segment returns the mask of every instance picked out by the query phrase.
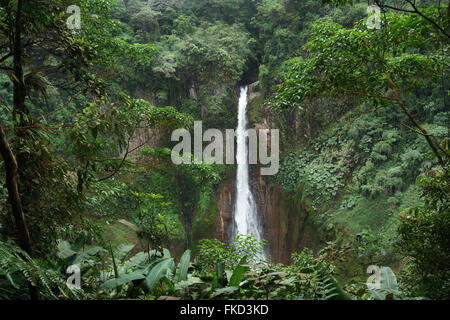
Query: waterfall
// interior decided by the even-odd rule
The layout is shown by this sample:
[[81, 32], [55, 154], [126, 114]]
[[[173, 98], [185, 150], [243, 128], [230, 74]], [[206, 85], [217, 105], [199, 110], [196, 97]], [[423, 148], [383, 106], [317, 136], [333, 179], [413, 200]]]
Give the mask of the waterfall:
[[246, 86], [240, 88], [240, 93], [238, 111], [238, 123], [236, 131], [237, 141], [236, 159], [237, 163], [236, 188], [236, 200], [234, 208], [234, 232], [246, 235], [253, 234], [257, 240], [262, 241], [262, 232], [258, 217], [256, 204], [251, 191], [249, 183], [248, 147], [247, 138], [247, 111], [248, 97], [247, 95], [248, 87]]

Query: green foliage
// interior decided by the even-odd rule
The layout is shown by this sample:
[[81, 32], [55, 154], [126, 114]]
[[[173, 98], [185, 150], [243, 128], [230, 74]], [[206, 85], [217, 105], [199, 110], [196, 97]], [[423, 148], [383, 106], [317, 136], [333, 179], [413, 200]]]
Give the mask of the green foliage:
[[217, 239], [202, 239], [197, 246], [198, 252], [196, 261], [197, 271], [200, 275], [205, 276], [211, 275], [217, 267], [217, 260], [224, 264], [224, 268], [234, 270], [244, 256], [246, 259], [246, 264], [254, 265], [265, 262], [262, 260], [265, 242], [260, 242], [252, 235], [247, 235], [237, 234], [231, 244], [222, 242]]
[[[175, 267], [174, 260], [169, 254], [162, 257], [154, 256], [151, 260], [145, 259], [151, 256], [142, 252], [137, 254], [128, 260], [123, 262], [123, 266], [119, 276], [106, 281], [102, 284], [101, 288], [110, 290], [113, 289], [111, 292], [119, 295], [126, 294], [153, 294], [159, 295], [168, 290], [173, 293], [176, 290], [181, 290], [197, 281], [188, 278], [188, 269], [190, 262], [190, 250], [184, 252], [177, 266], [175, 276], [173, 276], [173, 271]], [[145, 287], [141, 285], [145, 283]], [[162, 284], [166, 284], [165, 288]]]
[[[424, 22], [418, 15], [387, 14], [381, 30], [369, 30], [365, 20], [358, 22], [353, 29], [347, 29], [325, 19], [315, 24], [312, 29], [312, 39], [303, 47], [308, 51], [311, 58], [297, 62], [297, 66], [292, 68], [291, 74], [282, 84], [271, 100], [272, 107], [281, 110], [297, 108], [304, 105], [307, 99], [316, 99], [326, 92], [337, 98], [347, 93], [360, 98], [362, 102], [368, 102], [378, 109], [394, 105], [400, 108], [415, 126], [412, 130], [423, 135], [441, 165], [445, 164], [441, 154], [447, 159], [448, 155], [434, 134], [427, 132], [412, 115], [402, 96], [411, 96], [431, 83], [439, 81], [442, 76], [441, 71], [449, 68], [450, 61], [446, 52], [449, 46], [441, 46], [439, 35], [433, 36], [425, 36], [433, 33], [433, 26]], [[442, 21], [438, 11], [432, 8], [422, 10], [436, 21]], [[385, 156], [374, 153], [375, 160], [383, 160]], [[370, 143], [370, 137], [363, 137], [363, 144]], [[388, 52], [385, 48], [390, 48]]]
[[[182, 290], [174, 293], [188, 299], [274, 299], [350, 299], [350, 297], [332, 277], [332, 267], [325, 262], [314, 258], [310, 252], [305, 251], [293, 258], [297, 262], [287, 267], [279, 265], [272, 266], [268, 265], [250, 266], [244, 256], [232, 269], [226, 269], [223, 257], [215, 263], [213, 276], [209, 278], [205, 277], [199, 278], [188, 276], [188, 280], [183, 283]], [[202, 265], [203, 256], [197, 256], [195, 266]]]
[[32, 259], [28, 254], [12, 243], [0, 241], [0, 296], [4, 299], [26, 299], [30, 298], [23, 292], [26, 292], [28, 283], [41, 288], [44, 297], [50, 299], [58, 299], [58, 294], [69, 299], [77, 299], [83, 297], [83, 291], [78, 292], [74, 289], [70, 289], [66, 286], [64, 277], [55, 270], [49, 268], [47, 269], [41, 261]]
[[140, 280], [145, 278], [145, 276], [140, 271], [136, 271], [128, 274], [123, 274], [116, 278], [113, 278], [103, 283], [101, 286], [102, 289], [113, 288], [119, 287], [127, 283], [129, 283], [136, 280]]
[[435, 172], [433, 176], [418, 176], [418, 182], [421, 188], [421, 194], [427, 199], [423, 206], [411, 209], [402, 217], [398, 228], [399, 236], [398, 247], [405, 256], [411, 258], [402, 273], [401, 284], [410, 295], [417, 296], [424, 296], [434, 299], [448, 299], [449, 295], [448, 274], [450, 260], [449, 255], [449, 225], [450, 221], [449, 202], [449, 180], [448, 167], [440, 171]]
[[257, 11], [255, 15], [251, 20], [251, 24], [258, 32], [258, 50], [261, 55], [261, 62], [259, 70], [260, 80], [266, 91], [270, 91], [271, 87], [279, 80], [279, 68], [283, 61], [298, 55], [300, 46], [305, 40], [305, 28], [309, 23], [323, 13], [320, 4], [316, 1], [303, 1], [263, 0], [258, 3], [256, 7]]
[[[119, 97], [110, 78], [130, 63], [136, 67], [149, 66], [153, 60], [155, 47], [147, 44], [131, 44], [118, 37], [118, 24], [109, 16], [115, 1], [78, 1], [83, 22], [81, 29], [72, 31], [66, 27], [67, 14], [65, 10], [73, 2], [63, 1], [43, 1], [31, 3], [24, 1], [19, 39], [30, 39], [28, 44], [21, 43], [21, 50], [17, 51], [13, 46], [4, 46], [14, 34], [16, 9], [8, 3], [2, 3], [0, 10], [2, 25], [0, 37], [4, 40], [0, 46], [0, 53], [2, 57], [2, 71], [12, 72], [9, 81], [13, 86], [24, 73], [24, 90], [13, 92], [14, 100], [25, 102], [3, 107], [3, 94], [1, 116], [9, 124], [8, 141], [15, 141], [13, 151], [19, 160], [21, 169], [19, 181], [22, 202], [27, 220], [31, 225], [30, 230], [34, 251], [47, 253], [56, 245], [56, 239], [69, 235], [73, 225], [90, 229], [94, 223], [83, 215], [83, 192], [87, 186], [100, 179], [106, 179], [118, 172], [127, 161], [109, 160], [124, 151], [133, 127], [143, 120], [142, 115], [131, 111], [130, 104]], [[22, 71], [13, 70], [13, 55]], [[8, 225], [13, 223], [2, 216]], [[12, 102], [7, 95], [7, 105]]]
[[[120, 268], [120, 276], [104, 282], [101, 288], [115, 295], [129, 295], [133, 292], [141, 297], [150, 295], [156, 297], [161, 295], [168, 294], [187, 299], [326, 299], [350, 300], [359, 297], [363, 294], [361, 290], [355, 298], [350, 284], [346, 286], [350, 291], [344, 290], [333, 276], [334, 267], [321, 258], [315, 258], [310, 250], [306, 249], [299, 254], [292, 255], [290, 266], [274, 265], [248, 265], [246, 256], [242, 258], [232, 269], [225, 268], [225, 261], [221, 258], [215, 262], [212, 277], [197, 278], [193, 273], [183, 273], [186, 277], [178, 277], [179, 270], [188, 270], [190, 252], [186, 251], [183, 255], [177, 267], [175, 277], [172, 272], [175, 268], [174, 259], [169, 256], [155, 257], [150, 263], [142, 261], [133, 268], [129, 269]], [[403, 294], [396, 288], [396, 279], [390, 268], [382, 267], [380, 281], [381, 287], [371, 293], [363, 290], [365, 298], [372, 294], [375, 299], [403, 298]], [[201, 257], [197, 257], [193, 268], [197, 268], [201, 264]], [[141, 287], [144, 282], [146, 287]]]
[[[443, 51], [438, 48], [436, 42], [423, 36], [428, 27], [416, 17], [392, 14], [388, 16], [388, 23], [383, 30], [376, 32], [367, 29], [363, 20], [352, 29], [345, 29], [338, 25], [327, 21], [318, 22], [313, 28], [311, 41], [304, 47], [315, 54], [312, 58], [302, 61], [293, 71], [290, 77], [274, 96], [274, 108], [285, 108], [304, 104], [304, 97], [315, 97], [326, 90], [333, 93], [346, 92], [362, 92], [369, 101], [381, 105], [384, 89], [388, 88], [386, 81], [386, 72], [392, 76], [392, 80], [401, 87], [411, 85], [407, 90], [412, 90], [425, 86], [427, 80], [439, 77], [439, 72], [435, 68], [439, 65], [444, 68], [448, 64]], [[412, 48], [419, 48], [429, 51], [427, 55], [412, 54], [408, 52]], [[390, 52], [377, 56], [384, 46], [395, 48]], [[370, 66], [374, 67], [367, 75], [364, 71]], [[407, 37], [403, 31], [407, 28], [410, 32]], [[348, 69], [350, 65], [358, 67]], [[375, 97], [379, 99], [378, 103], [373, 99]]]
[[[121, 286], [136, 280], [140, 280], [145, 278], [144, 273], [146, 265], [149, 261], [150, 253], [139, 252], [128, 259], [125, 259], [134, 246], [133, 244], [124, 244], [114, 250], [110, 249], [110, 262], [109, 266], [102, 270], [99, 279], [104, 281], [100, 286], [99, 289], [111, 289], [118, 288], [111, 294], [120, 294]], [[113, 276], [110, 279], [105, 281], [102, 279], [110, 277]]]
[[138, 206], [138, 210], [137, 215], [134, 219], [139, 230], [137, 233], [139, 237], [147, 241], [149, 246], [156, 249], [158, 251], [162, 252], [164, 246], [168, 244], [169, 237], [175, 235], [180, 228], [180, 223], [177, 217], [171, 216], [166, 214], [167, 207], [172, 204], [163, 201], [163, 197], [159, 194], [147, 193], [143, 193], [131, 192], [136, 198]]
[[67, 265], [71, 265], [75, 264], [80, 266], [80, 268], [86, 266], [90, 266], [93, 261], [94, 261], [95, 257], [103, 253], [105, 251], [101, 247], [95, 246], [87, 246], [83, 245], [83, 246], [79, 248], [75, 245], [73, 248], [68, 241], [62, 240], [64, 241], [59, 242], [58, 247], [57, 255], [60, 259], [64, 260]]
[[306, 249], [299, 254], [293, 254], [290, 265], [286, 267], [278, 265], [270, 266], [264, 266], [257, 270], [250, 269], [246, 271], [244, 279], [239, 285], [232, 287], [230, 278], [229, 290], [224, 290], [219, 293], [228, 297], [238, 297], [242, 299], [285, 299], [289, 300], [294, 299], [350, 299], [350, 297], [341, 289], [339, 285], [332, 277], [333, 267], [324, 261], [314, 258], [311, 252]]

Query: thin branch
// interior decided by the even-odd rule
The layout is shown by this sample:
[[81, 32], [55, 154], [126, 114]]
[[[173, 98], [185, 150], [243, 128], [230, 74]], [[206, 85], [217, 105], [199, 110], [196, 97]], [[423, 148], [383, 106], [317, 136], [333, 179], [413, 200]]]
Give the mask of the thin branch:
[[[408, 117], [411, 121], [420, 131], [427, 141], [433, 152], [436, 156], [438, 160], [442, 167], [444, 167], [444, 162], [437, 148], [438, 148], [448, 157], [450, 156], [437, 142], [437, 147], [430, 138], [431, 135], [419, 124], [415, 118], [410, 112], [403, 101], [401, 100], [400, 95], [400, 91], [398, 87], [391, 78], [390, 73], [384, 70], [386, 77], [387, 82], [391, 85], [394, 90], [395, 94], [395, 99], [400, 106], [403, 111]], [[438, 140], [435, 138], [436, 142]]]
[[440, 26], [433, 20], [425, 15], [421, 12], [418, 9], [414, 3], [409, 0], [404, 0], [407, 2], [412, 6], [414, 10], [409, 10], [401, 8], [395, 7], [386, 4], [382, 4], [378, 1], [380, 0], [375, 0], [376, 5], [381, 8], [386, 8], [401, 12], [417, 14], [429, 22], [447, 37], [447, 42], [449, 38], [450, 40], [450, 35]]
[[397, 11], [409, 13], [415, 13], [415, 11], [411, 10], [404, 9], [396, 7], [391, 6], [386, 4], [382, 4], [378, 1], [380, 0], [375, 0], [376, 5], [381, 8], [386, 8], [391, 9]]
[[364, 96], [377, 98], [381, 98], [394, 101], [397, 100], [393, 97], [380, 95], [368, 94], [370, 93], [356, 91], [350, 90], [343, 87], [339, 87], [339, 89], [340, 89], [347, 93]]
[[82, 90], [80, 90], [73, 96], [69, 97], [69, 98], [66, 103], [65, 103], [59, 107], [52, 111], [46, 114], [42, 115], [32, 121], [35, 122], [36, 122], [43, 118], [50, 116], [50, 115], [55, 113], [61, 110], [67, 106], [72, 100], [72, 99], [76, 97], [80, 94], [81, 94]]
[[402, 122], [400, 124], [413, 132], [423, 136], [431, 136], [431, 134], [426, 134], [414, 128], [413, 128]]
[[450, 35], [440, 26], [434, 21], [430, 18], [426, 16], [418, 10], [418, 9], [415, 4], [415, 2], [413, 2], [410, 0], [406, 0], [413, 8], [415, 10], [415, 14], [416, 13], [426, 20], [432, 24], [440, 31], [449, 39], [450, 39]]
[[358, 111], [362, 114], [367, 114], [372, 113], [378, 110], [392, 105], [396, 103], [394, 102], [390, 102], [392, 103], [388, 103], [377, 107], [372, 109], [373, 110], [367, 111]]
[[[107, 159], [103, 159], [95, 160], [96, 162], [109, 161], [122, 161], [123, 158], [105, 158]], [[149, 142], [148, 138], [147, 140], [143, 142], [143, 143], [132, 149], [128, 151], [128, 155], [129, 154], [142, 147]]]
[[116, 169], [110, 174], [105, 177], [98, 179], [97, 182], [100, 182], [108, 179], [112, 177], [120, 170], [124, 163], [127, 157], [130, 152], [129, 148], [131, 139], [134, 135], [135, 129], [136, 129], [135, 127], [133, 131], [130, 135], [127, 141], [127, 148], [125, 153], [121, 161]]
[[439, 147], [439, 149], [449, 156], [450, 156], [450, 154], [447, 153], [446, 150], [440, 147], [440, 144], [436, 136], [432, 134], [428, 133], [426, 134], [415, 129], [403, 123], [400, 124], [407, 128], [416, 133], [425, 136], [432, 137], [435, 141], [436, 143]]

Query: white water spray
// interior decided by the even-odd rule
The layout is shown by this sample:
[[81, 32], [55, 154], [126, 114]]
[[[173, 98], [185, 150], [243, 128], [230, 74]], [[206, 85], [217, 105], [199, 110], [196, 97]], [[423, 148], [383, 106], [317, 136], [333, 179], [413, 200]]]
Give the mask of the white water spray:
[[238, 112], [238, 123], [236, 131], [237, 141], [237, 148], [236, 155], [237, 165], [236, 188], [236, 200], [234, 210], [234, 232], [246, 235], [252, 234], [258, 241], [262, 241], [262, 232], [258, 217], [256, 204], [253, 197], [249, 183], [248, 149], [247, 136], [247, 109], [248, 99], [247, 94], [248, 88], [246, 85], [245, 87], [241, 87], [240, 92]]

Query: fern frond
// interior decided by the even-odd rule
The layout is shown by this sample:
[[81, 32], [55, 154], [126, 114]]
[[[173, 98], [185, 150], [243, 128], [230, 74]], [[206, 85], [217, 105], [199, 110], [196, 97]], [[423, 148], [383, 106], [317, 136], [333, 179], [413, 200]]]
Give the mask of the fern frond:
[[57, 292], [61, 295], [67, 298], [73, 298], [77, 299], [82, 297], [82, 292], [77, 292], [67, 287], [63, 278], [59, 273], [54, 270], [49, 270], [40, 265], [16, 245], [12, 243], [0, 241], [0, 280], [3, 275], [10, 285], [7, 287], [5, 280], [0, 287], [0, 295], [12, 298], [11, 292], [23, 290], [26, 288], [26, 281], [40, 288], [43, 296], [52, 299], [58, 299]]

